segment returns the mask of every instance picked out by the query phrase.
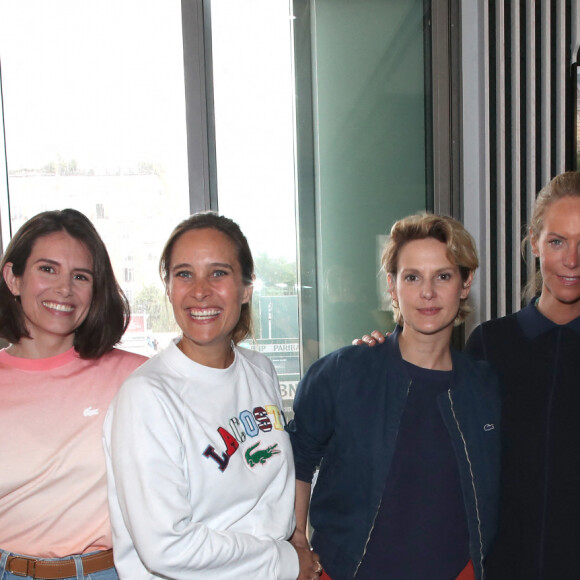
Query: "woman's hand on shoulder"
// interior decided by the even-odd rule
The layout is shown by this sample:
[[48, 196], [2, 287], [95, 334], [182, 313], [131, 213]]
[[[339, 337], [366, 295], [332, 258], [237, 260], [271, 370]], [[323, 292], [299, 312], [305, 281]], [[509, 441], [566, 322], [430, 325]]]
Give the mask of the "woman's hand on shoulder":
[[[351, 345], [361, 345], [365, 344], [368, 346], [373, 347], [384, 342], [386, 337], [380, 332], [377, 330], [373, 330], [370, 334], [366, 334], [359, 338], [353, 340]], [[390, 333], [387, 333], [387, 337]]]
[[318, 580], [322, 571], [322, 566], [321, 566], [318, 554], [311, 550], [308, 540], [303, 532], [296, 529], [290, 540], [290, 542], [297, 552], [299, 560], [299, 575], [297, 580]]

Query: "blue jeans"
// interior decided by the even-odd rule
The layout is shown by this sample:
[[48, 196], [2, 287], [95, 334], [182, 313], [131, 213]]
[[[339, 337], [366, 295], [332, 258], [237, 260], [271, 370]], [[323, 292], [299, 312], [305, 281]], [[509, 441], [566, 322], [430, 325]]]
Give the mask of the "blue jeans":
[[[83, 570], [81, 556], [71, 556], [63, 558], [46, 559], [52, 561], [75, 559], [77, 573], [76, 576], [72, 576], [70, 580], [119, 580], [115, 568], [112, 568], [88, 575], [84, 575]], [[17, 576], [6, 570], [7, 557], [11, 556], [19, 556], [19, 554], [14, 554], [0, 549], [0, 580], [32, 580], [32, 576]]]

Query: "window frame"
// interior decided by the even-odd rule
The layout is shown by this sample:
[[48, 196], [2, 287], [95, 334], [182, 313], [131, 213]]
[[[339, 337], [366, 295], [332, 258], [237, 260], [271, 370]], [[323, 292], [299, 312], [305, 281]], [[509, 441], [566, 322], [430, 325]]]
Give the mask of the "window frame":
[[216, 164], [215, 123], [213, 91], [211, 40], [211, 0], [181, 0], [184, 68], [188, 170], [189, 176], [189, 197], [191, 213], [208, 210], [218, 210]]

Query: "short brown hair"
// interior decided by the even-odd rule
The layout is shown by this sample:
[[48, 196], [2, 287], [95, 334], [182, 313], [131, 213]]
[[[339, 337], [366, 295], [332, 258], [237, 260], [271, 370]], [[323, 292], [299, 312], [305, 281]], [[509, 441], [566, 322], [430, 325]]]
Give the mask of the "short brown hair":
[[[87, 359], [96, 359], [112, 349], [120, 340], [129, 322], [130, 310], [128, 302], [115, 277], [108, 253], [102, 240], [90, 220], [79, 211], [71, 209], [41, 212], [22, 225], [10, 242], [2, 259], [0, 271], [4, 269], [5, 263], [13, 263], [12, 271], [15, 276], [22, 276], [26, 268], [26, 264], [35, 243], [44, 236], [63, 231], [83, 244], [92, 256], [93, 264], [93, 292], [91, 304], [86, 317], [79, 327], [75, 330], [74, 347], [81, 357]], [[12, 343], [18, 343], [23, 337], [30, 338], [19, 298], [12, 295], [3, 276], [0, 275], [0, 336]]]
[[[463, 280], [467, 280], [470, 274], [476, 270], [479, 264], [475, 243], [472, 237], [460, 222], [448, 216], [439, 216], [428, 213], [418, 213], [399, 220], [392, 226], [389, 238], [384, 248], [382, 256], [382, 266], [384, 271], [396, 278], [398, 267], [398, 259], [403, 246], [410, 241], [433, 238], [445, 244], [449, 260], [458, 266]], [[467, 299], [462, 298], [455, 324], [460, 324], [471, 310], [466, 303]], [[390, 301], [395, 321], [399, 325], [403, 325], [403, 318], [397, 303]]]
[[[213, 211], [195, 213], [182, 222], [174, 229], [165, 245], [160, 259], [159, 268], [161, 278], [167, 287], [169, 279], [169, 271], [173, 249], [178, 239], [188, 231], [200, 229], [214, 229], [226, 235], [236, 247], [238, 259], [241, 269], [243, 283], [247, 286], [253, 284], [254, 270], [254, 261], [246, 238], [237, 223], [232, 220]], [[240, 318], [232, 333], [232, 339], [236, 345], [253, 332], [251, 305], [251, 301], [242, 305]]]

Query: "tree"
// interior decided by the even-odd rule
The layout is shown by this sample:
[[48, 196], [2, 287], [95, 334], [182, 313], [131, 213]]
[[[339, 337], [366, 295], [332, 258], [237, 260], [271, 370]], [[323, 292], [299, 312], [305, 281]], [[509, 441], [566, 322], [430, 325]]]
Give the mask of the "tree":
[[144, 313], [148, 314], [149, 331], [157, 332], [178, 332], [179, 329], [174, 319], [172, 310], [164, 292], [158, 286], [152, 285], [142, 287], [130, 306], [135, 313]]
[[260, 253], [254, 258], [256, 276], [262, 283], [261, 295], [270, 295], [295, 294], [297, 281], [296, 268], [295, 262], [290, 262], [282, 257], [273, 258], [264, 253]]

